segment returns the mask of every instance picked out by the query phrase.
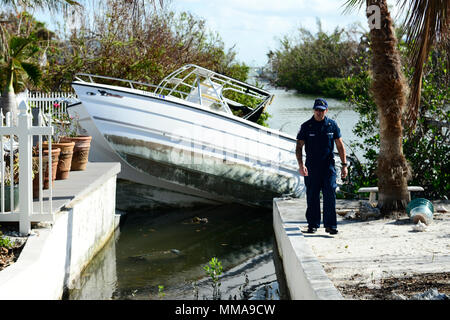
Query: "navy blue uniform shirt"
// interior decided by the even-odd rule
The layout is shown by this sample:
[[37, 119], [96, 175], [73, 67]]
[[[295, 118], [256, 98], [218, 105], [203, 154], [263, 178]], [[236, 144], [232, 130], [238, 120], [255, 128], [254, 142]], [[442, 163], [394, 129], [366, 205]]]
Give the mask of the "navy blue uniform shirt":
[[317, 168], [325, 166], [334, 166], [334, 156], [333, 152], [334, 148], [334, 140], [342, 137], [341, 134], [340, 129], [335, 121], [327, 117], [322, 121], [316, 121], [313, 116], [311, 119], [303, 123], [297, 135], [297, 140], [301, 140], [305, 141], [306, 161], [306, 167], [313, 167]]

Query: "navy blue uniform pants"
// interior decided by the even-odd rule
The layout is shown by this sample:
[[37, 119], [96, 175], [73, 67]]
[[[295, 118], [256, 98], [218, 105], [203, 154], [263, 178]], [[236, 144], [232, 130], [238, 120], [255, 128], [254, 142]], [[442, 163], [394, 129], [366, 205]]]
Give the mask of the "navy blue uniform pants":
[[323, 197], [323, 223], [325, 228], [337, 228], [336, 209], [336, 172], [335, 172], [334, 166], [324, 170], [316, 170], [308, 168], [308, 176], [304, 177], [306, 187], [307, 203], [306, 217], [309, 227], [318, 228], [320, 227], [321, 220], [320, 199], [320, 191], [322, 191]]

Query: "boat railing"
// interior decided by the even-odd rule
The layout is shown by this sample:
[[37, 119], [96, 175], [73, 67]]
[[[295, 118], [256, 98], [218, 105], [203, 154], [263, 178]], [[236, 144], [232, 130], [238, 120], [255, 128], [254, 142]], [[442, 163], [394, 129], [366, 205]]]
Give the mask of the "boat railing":
[[175, 86], [179, 86], [181, 84], [196, 88], [193, 85], [188, 83], [187, 79], [194, 75], [200, 78], [209, 79], [211, 82], [220, 84], [225, 90], [231, 90], [241, 94], [243, 94], [264, 100], [272, 95], [269, 92], [251, 85], [207, 69], [193, 64], [188, 64], [170, 74], [162, 80], [158, 86], [161, 90], [167, 87], [168, 84], [175, 84]]
[[[212, 100], [221, 105], [227, 113], [231, 113], [229, 102], [232, 101], [234, 105], [238, 102], [226, 96], [226, 92], [234, 92], [238, 94], [258, 99], [258, 105], [255, 109], [260, 109], [271, 103], [273, 95], [266, 91], [257, 87], [240, 81], [193, 64], [188, 64], [178, 69], [170, 74], [159, 83], [156, 93], [161, 93], [168, 92], [169, 95], [180, 87], [185, 86], [191, 93], [197, 91], [198, 96], [198, 100], [202, 105], [202, 99]], [[208, 94], [202, 93], [201, 86], [206, 86], [210, 88], [212, 94]]]
[[[194, 85], [190, 84], [187, 80], [192, 74], [208, 78], [213, 82], [218, 83], [224, 87], [224, 90], [230, 90], [264, 100], [271, 95], [270, 93], [264, 90], [240, 81], [198, 66], [197, 65], [189, 64], [175, 71], [162, 80], [159, 85], [150, 84], [148, 83], [125, 79], [106, 76], [83, 73], [78, 73], [75, 75], [75, 79], [80, 81], [87, 82], [82, 77], [87, 77], [92, 84], [97, 82], [93, 79], [98, 79], [122, 82], [128, 84], [131, 89], [137, 89], [136, 86], [142, 86], [152, 88], [154, 93], [162, 93], [164, 89], [169, 91], [168, 95], [172, 95], [175, 92], [186, 96], [190, 93], [168, 87], [168, 84], [175, 84], [176, 87], [181, 84], [191, 88], [191, 89], [195, 89]], [[190, 68], [193, 69], [182, 78], [178, 78], [177, 76]]]
[[[77, 73], [74, 79], [84, 82], [86, 78], [88, 82], [92, 83], [111, 84], [110, 82], [125, 83], [130, 89], [153, 93], [157, 95], [170, 96], [184, 100], [195, 101], [201, 105], [205, 104], [205, 108], [219, 108], [230, 114], [232, 113], [231, 108], [230, 101], [235, 105], [240, 103], [229, 98], [228, 92], [246, 96], [254, 98], [258, 100], [257, 105], [252, 111], [247, 110], [244, 119], [264, 108], [272, 101], [273, 95], [265, 90], [193, 64], [188, 64], [174, 71], [166, 77], [157, 85], [136, 81], [106, 76], [96, 75], [84, 73]], [[142, 87], [146, 88], [143, 91]]]
[[[101, 83], [95, 80], [96, 79], [106, 80], [125, 83], [133, 90], [141, 90], [139, 87], [141, 86], [149, 88], [151, 90], [143, 90], [153, 93], [158, 93], [160, 87], [157, 85], [131, 80], [112, 77], [106, 76], [96, 75], [84, 73], [77, 73], [75, 76], [75, 80], [86, 82], [83, 78], [88, 78], [90, 83]], [[188, 94], [188, 93], [176, 90], [171, 94], [176, 93], [180, 94], [184, 99]]]

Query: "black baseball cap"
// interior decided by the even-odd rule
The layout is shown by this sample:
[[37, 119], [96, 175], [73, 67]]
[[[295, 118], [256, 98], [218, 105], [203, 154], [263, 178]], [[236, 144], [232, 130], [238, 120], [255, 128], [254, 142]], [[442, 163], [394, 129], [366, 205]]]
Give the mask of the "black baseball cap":
[[324, 110], [328, 109], [328, 104], [326, 100], [321, 98], [315, 99], [313, 109], [317, 109]]

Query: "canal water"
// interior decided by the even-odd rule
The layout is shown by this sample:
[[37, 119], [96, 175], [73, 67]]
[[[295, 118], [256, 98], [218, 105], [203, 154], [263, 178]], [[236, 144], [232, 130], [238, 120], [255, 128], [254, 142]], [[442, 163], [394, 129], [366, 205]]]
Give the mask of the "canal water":
[[[221, 299], [234, 299], [277, 300], [287, 298], [276, 252], [274, 239], [271, 210], [267, 211], [235, 205], [225, 205], [217, 207], [175, 210], [169, 211], [133, 212], [122, 216], [119, 229], [105, 247], [94, 259], [86, 269], [72, 290], [66, 293], [65, 299], [81, 300], [86, 299], [116, 299], [120, 300], [131, 299], [143, 300], [148, 299], [213, 299], [213, 283], [203, 269], [214, 256], [219, 259], [224, 271], [219, 278]], [[274, 100], [268, 110], [272, 116], [268, 122], [271, 128], [278, 129], [295, 136], [301, 124], [312, 116], [312, 105], [316, 97], [298, 94], [292, 91], [272, 88], [265, 86], [275, 94]], [[344, 139], [348, 144], [352, 140], [356, 139], [351, 131], [357, 120], [357, 114], [344, 102], [327, 98], [330, 108], [328, 115], [337, 121], [341, 129]]]
[[213, 257], [217, 257], [223, 266], [223, 273], [220, 277], [222, 299], [281, 299], [279, 289], [273, 254], [274, 241], [271, 210], [264, 210], [236, 205], [225, 205], [214, 207], [199, 209], [129, 213], [122, 217], [122, 223], [117, 233], [83, 273], [81, 279], [69, 293], [67, 299], [189, 299], [212, 299], [212, 282], [207, 276], [203, 268]]

